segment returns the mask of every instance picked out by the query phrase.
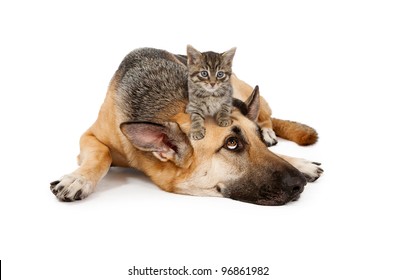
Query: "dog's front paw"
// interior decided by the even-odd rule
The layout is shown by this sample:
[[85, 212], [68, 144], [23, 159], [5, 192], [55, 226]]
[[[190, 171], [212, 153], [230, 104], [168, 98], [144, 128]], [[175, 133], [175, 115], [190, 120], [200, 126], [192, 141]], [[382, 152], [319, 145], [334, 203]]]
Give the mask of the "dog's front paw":
[[50, 183], [50, 189], [55, 196], [62, 201], [69, 202], [83, 199], [93, 192], [94, 187], [93, 183], [80, 175], [70, 174], [64, 176], [60, 180]]
[[274, 131], [270, 128], [264, 128], [266, 127], [262, 128], [262, 134], [264, 142], [265, 142], [268, 147], [276, 145], [278, 143], [276, 135]]
[[194, 140], [200, 140], [204, 138], [206, 130], [204, 129], [206, 128], [202, 128], [197, 130], [192, 130], [190, 133], [190, 137]]
[[304, 175], [308, 182], [313, 182], [317, 180], [322, 174], [324, 171], [320, 166], [321, 164], [316, 162], [312, 162], [304, 159], [299, 159], [297, 160], [299, 161], [294, 164], [293, 165]]

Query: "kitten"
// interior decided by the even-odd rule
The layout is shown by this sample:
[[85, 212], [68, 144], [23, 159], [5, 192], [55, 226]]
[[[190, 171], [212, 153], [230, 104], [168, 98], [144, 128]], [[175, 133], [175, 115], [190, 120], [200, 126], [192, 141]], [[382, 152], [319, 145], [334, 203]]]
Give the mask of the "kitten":
[[190, 134], [191, 138], [195, 140], [201, 140], [205, 135], [204, 120], [206, 116], [214, 116], [219, 126], [227, 126], [231, 125], [232, 121], [230, 116], [231, 112], [233, 99], [232, 97], [233, 93], [230, 79], [232, 72], [232, 62], [236, 49], [235, 47], [223, 53], [217, 53], [209, 51], [201, 53], [195, 49], [190, 45], [187, 45], [187, 52], [188, 82], [188, 88], [189, 102], [185, 111], [190, 114], [192, 124]]

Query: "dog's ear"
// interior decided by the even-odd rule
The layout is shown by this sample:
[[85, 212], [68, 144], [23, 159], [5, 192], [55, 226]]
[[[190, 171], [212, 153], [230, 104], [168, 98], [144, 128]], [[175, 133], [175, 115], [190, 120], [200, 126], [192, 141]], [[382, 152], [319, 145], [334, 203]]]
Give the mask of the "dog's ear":
[[259, 86], [258, 88], [257, 84], [252, 93], [249, 97], [245, 102], [245, 103], [247, 107], [247, 112], [246, 116], [251, 120], [256, 122], [259, 114], [260, 102]]
[[186, 167], [190, 161], [193, 151], [191, 144], [186, 134], [184, 134], [177, 123], [172, 122], [168, 122], [161, 124], [146, 122], [125, 122], [120, 125], [120, 128], [123, 133], [131, 142], [135, 147], [141, 150], [150, 152], [161, 161], [173, 161], [178, 167]]

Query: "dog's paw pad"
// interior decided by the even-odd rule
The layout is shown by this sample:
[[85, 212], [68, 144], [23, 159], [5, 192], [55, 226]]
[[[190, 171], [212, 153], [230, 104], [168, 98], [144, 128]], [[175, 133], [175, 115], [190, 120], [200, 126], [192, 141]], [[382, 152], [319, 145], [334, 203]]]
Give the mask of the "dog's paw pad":
[[86, 197], [93, 192], [94, 187], [91, 181], [88, 180], [82, 176], [78, 175], [70, 174], [65, 176], [59, 180], [50, 183], [50, 189], [57, 198], [62, 201], [69, 202], [82, 199]]
[[263, 139], [266, 144], [268, 147], [276, 145], [278, 143], [276, 135], [272, 128], [262, 128], [262, 133]]

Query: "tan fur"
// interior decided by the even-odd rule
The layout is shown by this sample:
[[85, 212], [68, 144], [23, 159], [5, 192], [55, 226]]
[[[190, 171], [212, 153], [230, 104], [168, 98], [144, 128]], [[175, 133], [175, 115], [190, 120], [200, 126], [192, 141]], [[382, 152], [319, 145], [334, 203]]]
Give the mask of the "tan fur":
[[[130, 167], [134, 167], [144, 171], [153, 181], [163, 189], [170, 192], [174, 191], [174, 186], [192, 176], [191, 171], [196, 172], [194, 168], [187, 168], [181, 172], [170, 162], [164, 163], [157, 160], [152, 156], [147, 157], [146, 153], [136, 149], [122, 134], [116, 125], [117, 124], [115, 108], [113, 102], [116, 85], [116, 79], [113, 79], [110, 86], [104, 103], [101, 109], [97, 120], [91, 128], [82, 136], [81, 143], [81, 154], [85, 153], [86, 148], [93, 149], [93, 144], [102, 151], [102, 143], [108, 147], [111, 152], [112, 164], [115, 166]], [[214, 150], [218, 148], [228, 132], [228, 128], [219, 127], [212, 119], [208, 119], [205, 124], [208, 128], [208, 134], [205, 138], [205, 141], [193, 141], [194, 150], [199, 152], [194, 153], [194, 159], [192, 163], [197, 166], [209, 160], [213, 156]], [[233, 74], [232, 81], [235, 97], [245, 101], [248, 98], [253, 88], [239, 79]], [[270, 108], [264, 98], [260, 97], [260, 110], [258, 124], [270, 128], [272, 127]], [[180, 126], [185, 133], [188, 133], [190, 126], [189, 114], [180, 113], [173, 118]], [[259, 149], [251, 152], [249, 161], [253, 162], [258, 159], [265, 160], [270, 153]], [[241, 119], [244, 119], [239, 112], [233, 111], [233, 124], [238, 124]], [[85, 144], [86, 138], [91, 137], [95, 135], [100, 142], [91, 141], [88, 148]], [[295, 123], [289, 125], [296, 130], [286, 131], [290, 133], [299, 132], [300, 124]], [[99, 174], [107, 172], [104, 168], [98, 168], [91, 174]], [[253, 126], [251, 130], [247, 130], [248, 133], [253, 134]], [[89, 157], [89, 161], [96, 160]], [[294, 134], [288, 137], [293, 138]], [[284, 138], [290, 134], [285, 134]], [[251, 139], [256, 139], [252, 135]], [[302, 137], [301, 133], [297, 136]]]
[[[80, 199], [85, 197], [91, 193], [99, 181], [108, 171], [111, 166], [131, 167], [139, 169], [148, 175], [154, 183], [164, 190], [170, 192], [197, 195], [223, 196], [219, 191], [235, 178], [239, 178], [245, 174], [261, 174], [262, 163], [271, 170], [291, 169], [287, 161], [297, 168], [308, 170], [315, 179], [320, 176], [320, 170], [307, 168], [306, 165], [313, 165], [290, 157], [279, 157], [268, 150], [257, 135], [257, 126], [237, 110], [233, 110], [232, 115], [233, 125], [241, 127], [244, 135], [249, 143], [249, 150], [241, 156], [231, 153], [219, 152], [226, 138], [230, 135], [230, 127], [219, 127], [211, 117], [204, 121], [207, 133], [204, 140], [190, 142], [194, 152], [181, 166], [177, 166], [171, 161], [164, 162], [159, 160], [151, 153], [137, 149], [121, 131], [119, 126], [123, 121], [114, 103], [119, 78], [116, 73], [110, 83], [106, 97], [95, 122], [81, 137], [80, 142], [79, 168], [59, 181], [52, 183], [51, 187], [57, 184], [59, 190], [53, 192], [60, 200], [71, 201], [74, 197], [60, 197], [57, 193], [61, 191], [59, 185], [66, 180], [69, 185], [67, 191], [84, 192]], [[303, 145], [314, 143], [317, 138], [315, 131], [297, 123], [274, 120], [274, 131], [280, 136]], [[251, 93], [253, 88], [232, 74], [232, 83], [235, 97], [245, 101]], [[261, 127], [272, 128], [271, 111], [266, 101], [261, 96], [258, 123]], [[170, 121], [176, 122], [184, 133], [188, 134], [190, 127], [190, 118], [182, 109], [186, 105], [180, 102], [180, 113], [176, 114]], [[251, 147], [263, 147], [255, 149]]]
[[[205, 123], [208, 132], [205, 137], [205, 141], [194, 141], [193, 144], [195, 152], [191, 168], [192, 173], [188, 172], [173, 178], [172, 184], [179, 187], [174, 191], [181, 193], [199, 195], [211, 195], [217, 196], [215, 191], [211, 191], [207, 186], [211, 187], [223, 183], [223, 180], [228, 180], [239, 177], [247, 170], [250, 165], [254, 166], [257, 161], [270, 161], [276, 157], [266, 149], [250, 149], [245, 157], [236, 157], [232, 154], [226, 155], [220, 155], [215, 151], [223, 145], [223, 141], [229, 134], [229, 128], [225, 127], [219, 127], [213, 119], [208, 119]], [[237, 125], [243, 127], [243, 131], [250, 141], [252, 146], [262, 144], [255, 134], [256, 132], [256, 126], [246, 119], [238, 110], [233, 112], [233, 125]], [[188, 132], [189, 128], [189, 124], [188, 115], [184, 114], [179, 114], [175, 119], [180, 124], [183, 131]], [[194, 192], [191, 192], [192, 186], [194, 184]]]
[[273, 128], [277, 136], [294, 142], [300, 145], [310, 145], [316, 143], [318, 139], [318, 135], [316, 131], [312, 128], [308, 126], [295, 122], [276, 119], [272, 117]]
[[[238, 77], [234, 74], [233, 74], [231, 79], [233, 87], [234, 93], [234, 97], [239, 99], [243, 101], [246, 101], [253, 89], [252, 87], [243, 81], [237, 78]], [[272, 112], [266, 100], [262, 97], [260, 97], [260, 109], [258, 118], [257, 123], [258, 123], [260, 127], [271, 128], [272, 128], [271, 116]]]

